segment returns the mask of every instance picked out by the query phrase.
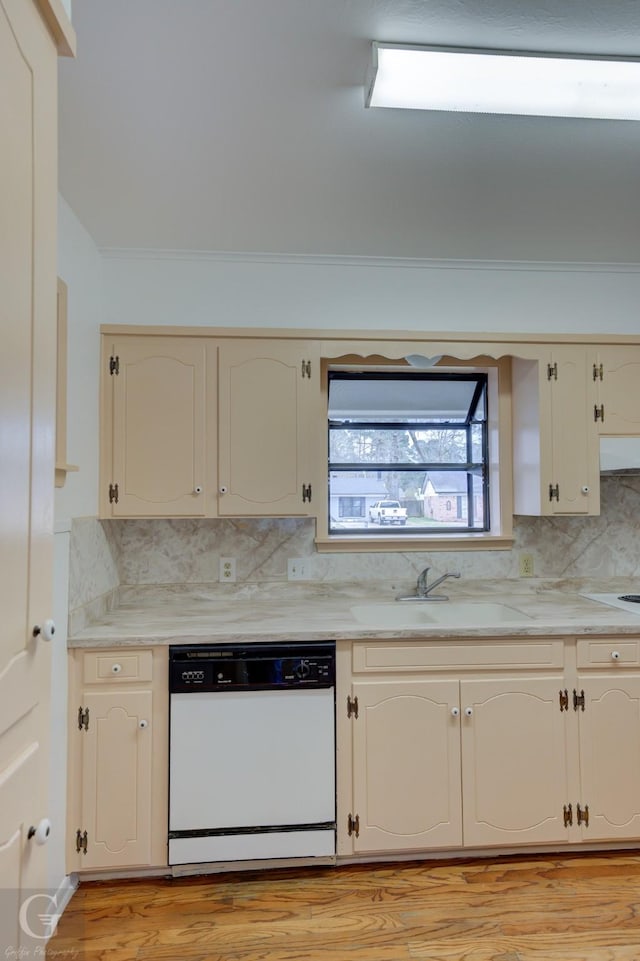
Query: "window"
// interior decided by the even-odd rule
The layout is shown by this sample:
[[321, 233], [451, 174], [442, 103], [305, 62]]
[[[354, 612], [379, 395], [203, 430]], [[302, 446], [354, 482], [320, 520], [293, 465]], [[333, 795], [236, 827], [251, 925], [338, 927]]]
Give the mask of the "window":
[[378, 537], [490, 531], [488, 411], [488, 373], [475, 370], [467, 372], [329, 371], [329, 533]]

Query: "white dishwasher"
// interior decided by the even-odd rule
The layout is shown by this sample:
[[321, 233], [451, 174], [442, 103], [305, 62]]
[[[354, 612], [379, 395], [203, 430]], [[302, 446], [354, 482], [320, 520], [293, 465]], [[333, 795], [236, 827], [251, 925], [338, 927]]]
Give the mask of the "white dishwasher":
[[335, 644], [331, 642], [284, 642], [237, 645], [174, 646], [170, 650], [170, 726], [169, 865], [224, 861], [335, 855]]

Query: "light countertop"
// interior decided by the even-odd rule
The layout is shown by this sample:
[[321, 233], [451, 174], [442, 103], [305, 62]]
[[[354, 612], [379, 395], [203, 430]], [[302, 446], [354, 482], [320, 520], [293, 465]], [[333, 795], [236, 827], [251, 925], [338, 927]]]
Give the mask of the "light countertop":
[[161, 586], [120, 589], [118, 606], [68, 639], [68, 647], [107, 647], [295, 640], [360, 639], [462, 638], [571, 635], [640, 635], [640, 603], [636, 613], [615, 608], [585, 597], [584, 593], [632, 593], [638, 583], [623, 579], [601, 582], [532, 580], [528, 581], [470, 582], [463, 586], [444, 584], [449, 601], [395, 602], [395, 595], [412, 592], [387, 585], [296, 584]]

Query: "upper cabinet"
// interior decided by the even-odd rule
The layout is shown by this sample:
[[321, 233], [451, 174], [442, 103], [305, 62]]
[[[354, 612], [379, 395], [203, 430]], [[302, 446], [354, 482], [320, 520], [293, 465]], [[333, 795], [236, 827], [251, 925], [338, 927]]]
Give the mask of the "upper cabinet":
[[620, 346], [603, 346], [592, 352], [590, 370], [594, 385], [593, 416], [601, 435], [640, 435], [640, 347], [632, 345]]
[[[327, 398], [321, 387], [321, 359], [335, 357], [356, 365], [363, 356], [385, 364], [388, 359], [444, 353], [448, 345], [438, 342], [375, 342], [357, 338], [333, 343], [299, 331], [290, 338], [285, 332], [188, 328], [113, 328], [103, 332], [100, 511], [102, 517], [242, 517], [311, 516], [325, 518], [327, 506]], [[640, 345], [569, 343], [480, 343], [454, 343], [457, 365], [484, 355], [511, 359], [511, 388], [504, 386], [497, 407], [499, 424], [513, 423], [513, 514], [582, 516], [599, 514], [599, 439], [601, 435], [640, 435]], [[503, 495], [510, 518], [510, 490]]]
[[322, 446], [323, 417], [320, 408], [319, 348], [314, 342], [266, 340], [223, 342], [218, 349], [218, 423], [219, 427], [218, 466], [219, 497], [218, 512], [220, 516], [314, 515], [318, 495], [316, 463]]
[[103, 357], [103, 411], [101, 493], [101, 514], [105, 517], [205, 517], [208, 488], [213, 488], [213, 480], [206, 476], [205, 458], [206, 442], [206, 396], [207, 345], [204, 339], [139, 335], [105, 339]]
[[256, 340], [218, 341], [207, 337], [169, 336], [140, 333], [103, 337], [103, 399], [101, 445], [101, 517], [148, 517], [286, 516], [314, 514], [318, 500], [317, 463], [322, 444], [323, 417], [320, 411], [319, 347], [302, 341]]
[[537, 359], [513, 358], [514, 510], [516, 514], [547, 515], [586, 515], [599, 513], [599, 472], [597, 427], [589, 413], [593, 406], [593, 376], [587, 362], [587, 348], [579, 345], [555, 347], [542, 351]]

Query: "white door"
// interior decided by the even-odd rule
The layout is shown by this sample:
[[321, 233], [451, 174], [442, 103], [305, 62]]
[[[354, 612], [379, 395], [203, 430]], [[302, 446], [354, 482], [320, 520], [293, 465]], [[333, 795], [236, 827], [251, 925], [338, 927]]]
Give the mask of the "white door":
[[22, 0], [0, 0], [0, 128], [3, 132], [0, 189], [0, 328], [2, 335], [0, 355], [0, 475], [3, 483], [0, 504], [0, 783], [0, 941], [2, 956], [42, 948], [46, 932], [37, 915], [54, 913], [46, 898], [47, 847], [37, 845], [29, 833], [47, 815], [50, 652], [41, 634], [33, 638], [33, 626], [51, 617], [52, 601], [56, 290], [55, 236], [56, 174], [56, 50], [35, 3]]

